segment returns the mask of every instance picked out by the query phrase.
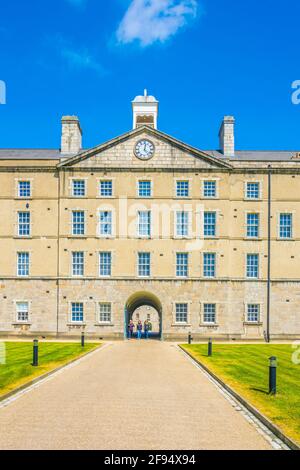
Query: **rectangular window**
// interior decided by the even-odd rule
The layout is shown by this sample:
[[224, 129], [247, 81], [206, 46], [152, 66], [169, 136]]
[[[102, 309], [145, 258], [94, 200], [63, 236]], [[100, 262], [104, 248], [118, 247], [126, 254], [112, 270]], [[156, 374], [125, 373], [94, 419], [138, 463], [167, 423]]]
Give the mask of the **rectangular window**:
[[29, 181], [19, 181], [18, 184], [18, 196], [24, 198], [30, 198], [31, 196], [31, 182]]
[[18, 235], [21, 236], [30, 236], [30, 212], [18, 212]]
[[113, 184], [111, 180], [104, 180], [100, 182], [100, 196], [103, 197], [112, 197], [113, 195]]
[[249, 322], [258, 323], [260, 320], [260, 305], [256, 304], [248, 304], [247, 307], [247, 321]]
[[207, 237], [215, 237], [216, 235], [216, 212], [204, 212], [204, 236]]
[[260, 184], [257, 182], [248, 182], [246, 188], [246, 198], [249, 199], [259, 199], [260, 195]]
[[176, 212], [176, 236], [183, 237], [188, 236], [189, 234], [189, 212], [185, 211], [180, 211]]
[[83, 276], [84, 274], [84, 252], [73, 252], [72, 255], [72, 275], [75, 276]]
[[280, 232], [279, 234], [281, 239], [291, 239], [292, 237], [292, 214], [282, 213], [284, 214], [280, 214]]
[[186, 303], [177, 303], [176, 306], [176, 323], [187, 323], [188, 321], [188, 304]]
[[209, 278], [214, 278], [216, 274], [216, 254], [214, 253], [204, 253], [203, 256], [203, 276]]
[[72, 180], [72, 195], [75, 197], [84, 197], [86, 194], [86, 184], [85, 180]]
[[99, 306], [99, 322], [102, 323], [111, 323], [111, 304], [109, 303], [100, 303]]
[[259, 255], [257, 254], [248, 254], [247, 257], [247, 268], [246, 272], [247, 278], [258, 278], [259, 276]]
[[16, 305], [17, 317], [17, 321], [20, 322], [28, 322], [29, 320], [29, 306], [28, 302], [17, 302]]
[[27, 252], [19, 252], [17, 255], [17, 272], [18, 276], [29, 276], [29, 253]]
[[216, 323], [216, 305], [214, 304], [204, 304], [204, 318], [203, 316], [204, 323]]
[[111, 274], [112, 268], [111, 270], [112, 259], [111, 252], [100, 252], [99, 257], [99, 275], [102, 276], [111, 276]]
[[247, 237], [250, 238], [258, 238], [259, 234], [259, 214], [255, 213], [251, 213], [247, 214]]
[[138, 193], [139, 197], [151, 197], [152, 195], [151, 185], [151, 181], [139, 181], [138, 184]]
[[216, 181], [204, 181], [203, 186], [203, 196], [206, 198], [216, 198], [217, 194], [216, 189]]
[[99, 225], [99, 234], [102, 236], [112, 236], [112, 212], [110, 211], [101, 211], [99, 215], [100, 224]]
[[149, 211], [139, 211], [138, 214], [138, 236], [143, 237], [150, 238], [151, 236], [151, 212]]
[[75, 302], [76, 303], [72, 303], [72, 313], [71, 311], [72, 317], [72, 322], [78, 322], [82, 323], [84, 319], [84, 310], [83, 303]]
[[177, 181], [176, 184], [176, 196], [179, 197], [189, 197], [189, 181]]
[[177, 253], [176, 256], [176, 276], [179, 277], [188, 277], [188, 253]]
[[150, 253], [143, 252], [145, 253], [138, 253], [138, 275], [142, 277], [149, 277], [151, 274], [151, 257]]
[[72, 214], [72, 231], [73, 235], [84, 235], [85, 233], [85, 215], [84, 211], [73, 211]]

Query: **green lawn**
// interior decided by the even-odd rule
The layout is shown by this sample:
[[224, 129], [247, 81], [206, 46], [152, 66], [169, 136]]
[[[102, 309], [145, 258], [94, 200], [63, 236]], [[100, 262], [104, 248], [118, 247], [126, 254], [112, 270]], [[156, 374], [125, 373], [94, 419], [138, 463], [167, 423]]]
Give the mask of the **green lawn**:
[[83, 349], [79, 343], [55, 343], [39, 342], [39, 367], [32, 367], [32, 360], [33, 342], [5, 342], [6, 356], [6, 364], [0, 364], [0, 397], [5, 394], [38, 376], [48, 372], [96, 348], [100, 344], [87, 343]]
[[[207, 357], [207, 345], [200, 345], [183, 345], [184, 348], [219, 377], [275, 423], [290, 437], [300, 443], [300, 366], [292, 363], [292, 355], [295, 350], [289, 345], [231, 345], [213, 344], [213, 357]], [[268, 395], [269, 363], [268, 358], [273, 355], [278, 356], [277, 382], [278, 392], [276, 396]]]

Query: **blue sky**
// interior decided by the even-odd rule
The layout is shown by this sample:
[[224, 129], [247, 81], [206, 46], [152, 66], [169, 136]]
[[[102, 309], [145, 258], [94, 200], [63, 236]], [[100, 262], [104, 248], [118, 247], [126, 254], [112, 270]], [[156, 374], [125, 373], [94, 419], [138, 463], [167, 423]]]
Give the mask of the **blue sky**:
[[66, 114], [79, 115], [84, 133], [84, 147], [93, 146], [129, 130], [132, 125], [131, 100], [146, 88], [160, 100], [159, 129], [200, 148], [207, 149], [217, 148], [220, 121], [224, 115], [233, 114], [237, 121], [236, 128], [237, 148], [242, 149], [300, 149], [300, 106], [291, 104], [292, 82], [300, 80], [299, 39], [300, 1], [280, 2], [276, 0], [128, 0], [14, 0], [7, 2], [1, 1], [0, 31], [0, 80], [5, 81], [7, 89], [7, 105], [0, 105], [0, 147], [58, 148], [60, 144], [60, 117]]

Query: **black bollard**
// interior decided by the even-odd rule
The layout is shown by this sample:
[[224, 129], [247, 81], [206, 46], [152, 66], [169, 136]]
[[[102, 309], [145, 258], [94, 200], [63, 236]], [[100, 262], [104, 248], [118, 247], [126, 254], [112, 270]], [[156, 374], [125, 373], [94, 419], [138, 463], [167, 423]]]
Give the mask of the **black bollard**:
[[81, 346], [84, 347], [85, 347], [85, 335], [83, 331], [81, 334]]
[[209, 338], [208, 347], [208, 356], [211, 357], [212, 355], [212, 340], [213, 339]]
[[276, 395], [277, 391], [277, 357], [273, 356], [269, 358], [270, 363], [269, 370], [269, 394], [274, 395]]
[[39, 366], [38, 365], [38, 341], [36, 338], [33, 342], [33, 364], [31, 364], [35, 367]]
[[192, 336], [191, 332], [189, 332], [188, 337], [188, 344], [191, 344], [193, 339]]

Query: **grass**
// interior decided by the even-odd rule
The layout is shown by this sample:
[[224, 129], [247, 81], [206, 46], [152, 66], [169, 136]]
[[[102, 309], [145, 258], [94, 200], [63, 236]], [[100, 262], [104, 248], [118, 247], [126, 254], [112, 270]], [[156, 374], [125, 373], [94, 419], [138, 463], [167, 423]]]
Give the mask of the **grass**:
[[[213, 344], [213, 357], [207, 357], [207, 344], [199, 345], [182, 345], [185, 349], [243, 397], [277, 425], [287, 435], [300, 443], [300, 366], [292, 363], [292, 355], [295, 351], [291, 345], [231, 345]], [[277, 396], [268, 395], [269, 367], [269, 358], [273, 355], [278, 357], [277, 383]]]
[[83, 349], [80, 344], [74, 343], [55, 343], [39, 342], [39, 367], [32, 367], [33, 353], [33, 343], [21, 342], [5, 342], [6, 364], [0, 364], [0, 397], [7, 393], [39, 376], [44, 374], [77, 358], [99, 346], [99, 344], [91, 343], [87, 343]]

